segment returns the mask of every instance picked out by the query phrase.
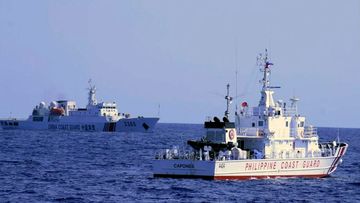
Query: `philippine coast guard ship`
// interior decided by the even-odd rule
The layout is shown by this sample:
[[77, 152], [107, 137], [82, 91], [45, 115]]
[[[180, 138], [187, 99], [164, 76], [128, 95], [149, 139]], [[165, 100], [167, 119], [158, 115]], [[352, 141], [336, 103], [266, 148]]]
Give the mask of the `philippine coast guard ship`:
[[319, 143], [316, 127], [306, 125], [305, 118], [297, 113], [296, 104], [298, 99], [292, 98], [290, 107], [281, 101], [275, 102], [273, 96], [274, 92], [269, 80], [271, 64], [268, 60], [267, 53], [261, 59], [261, 70], [264, 74], [262, 82], [261, 98], [258, 106], [250, 109], [245, 101], [240, 111], [235, 113], [236, 122], [229, 122], [229, 104], [232, 99], [229, 95], [229, 86], [226, 98], [228, 106], [222, 122], [216, 117], [212, 120], [206, 121], [204, 125], [207, 134], [200, 140], [190, 140], [186, 143], [191, 146], [191, 151], [181, 151], [179, 147], [175, 147], [158, 152], [153, 163], [153, 171], [154, 177], [174, 177], [216, 179], [247, 179], [289, 177], [301, 177], [318, 178], [328, 176], [335, 171], [338, 165], [342, 162], [342, 158], [347, 150], [348, 144], [335, 141], [331, 142]]
[[92, 85], [90, 80], [89, 82], [88, 103], [86, 108], [78, 108], [75, 101], [62, 100], [60, 101], [52, 101], [48, 107], [44, 102], [42, 102], [34, 108], [31, 115], [26, 120], [10, 119], [1, 119], [0, 124], [4, 130], [16, 129], [25, 130], [43, 130], [47, 129], [54, 130], [91, 131], [122, 132], [152, 132], [159, 118], [155, 117], [143, 117], [141, 116], [133, 118], [128, 114], [118, 112], [117, 107], [115, 102], [97, 102], [95, 95], [96, 91], [96, 87]]

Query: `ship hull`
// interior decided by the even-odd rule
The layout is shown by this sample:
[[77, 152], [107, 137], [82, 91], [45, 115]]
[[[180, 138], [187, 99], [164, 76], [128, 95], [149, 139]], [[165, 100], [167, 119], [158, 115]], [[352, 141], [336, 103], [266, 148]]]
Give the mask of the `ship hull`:
[[114, 131], [121, 132], [153, 132], [154, 128], [157, 123], [159, 119], [160, 118], [131, 118], [127, 119], [122, 119], [117, 122], [116, 123], [116, 130]]
[[324, 157], [301, 158], [285, 159], [257, 159], [235, 160], [213, 161], [189, 160], [172, 159], [170, 160], [155, 160], [153, 164], [154, 177], [188, 178], [199, 178], [215, 180], [228, 180], [235, 179], [239, 180], [254, 179], [281, 178], [293, 178], [297, 177], [308, 178], [320, 178], [328, 176], [335, 171], [341, 161], [341, 157], [345, 154], [347, 148], [347, 144], [343, 144], [343, 146], [338, 149], [334, 156]]
[[93, 118], [87, 119], [76, 119], [64, 118], [54, 121], [47, 119], [45, 119], [42, 121], [22, 120], [9, 119], [7, 120], [0, 120], [1, 127], [5, 130], [62, 130], [75, 131], [114, 132], [153, 132], [154, 129], [159, 119], [154, 117], [141, 117], [137, 118], [124, 118], [119, 120], [115, 122], [108, 122], [103, 119], [97, 119]]

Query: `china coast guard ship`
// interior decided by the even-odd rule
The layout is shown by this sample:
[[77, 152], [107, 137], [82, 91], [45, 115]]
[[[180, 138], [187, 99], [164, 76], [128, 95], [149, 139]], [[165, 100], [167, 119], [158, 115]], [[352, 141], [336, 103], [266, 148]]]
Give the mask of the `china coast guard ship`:
[[133, 118], [128, 114], [118, 112], [117, 107], [115, 102], [97, 102], [95, 95], [96, 93], [96, 87], [89, 82], [88, 103], [86, 108], [78, 108], [75, 101], [64, 100], [51, 102], [48, 107], [45, 102], [42, 102], [34, 108], [31, 115], [26, 120], [10, 119], [0, 119], [0, 124], [3, 130], [19, 129], [22, 130], [61, 130], [84, 131], [94, 131], [117, 132], [152, 132], [159, 118], [155, 117], [143, 117], [141, 116]]
[[175, 147], [158, 152], [153, 163], [153, 171], [154, 177], [171, 177], [217, 179], [253, 179], [287, 177], [319, 178], [328, 176], [333, 173], [341, 162], [349, 144], [333, 141], [320, 144], [316, 128], [310, 125], [306, 125], [305, 117], [298, 115], [296, 106], [297, 98], [292, 98], [290, 107], [281, 101], [275, 102], [273, 97], [274, 91], [270, 84], [269, 76], [271, 72], [270, 68], [273, 64], [268, 61], [267, 53], [261, 57], [261, 70], [263, 74], [261, 97], [259, 105], [250, 109], [245, 101], [240, 111], [235, 113], [235, 122], [230, 122], [228, 118], [229, 112], [229, 104], [232, 99], [229, 95], [229, 84], [227, 88], [227, 109], [222, 122], [217, 117], [204, 123], [206, 134], [201, 140], [190, 140], [186, 143], [191, 146], [191, 151], [181, 151], [179, 147]]

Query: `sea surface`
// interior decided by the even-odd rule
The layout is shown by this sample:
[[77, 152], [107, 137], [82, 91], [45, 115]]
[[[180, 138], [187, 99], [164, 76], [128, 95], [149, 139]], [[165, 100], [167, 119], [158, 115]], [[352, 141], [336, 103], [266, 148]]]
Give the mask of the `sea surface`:
[[[156, 202], [360, 202], [360, 129], [340, 129], [340, 139], [350, 145], [342, 164], [331, 177], [319, 179], [279, 179], [236, 181], [213, 181], [198, 179], [184, 179], [152, 178], [152, 161], [156, 151], [176, 145], [184, 144], [186, 140], [198, 138], [203, 134], [202, 125], [180, 124], [158, 124], [154, 133], [147, 134], [141, 133], [98, 133], [55, 131], [0, 131], [0, 202]], [[338, 128], [319, 128], [318, 130], [322, 141], [334, 140], [337, 136]]]

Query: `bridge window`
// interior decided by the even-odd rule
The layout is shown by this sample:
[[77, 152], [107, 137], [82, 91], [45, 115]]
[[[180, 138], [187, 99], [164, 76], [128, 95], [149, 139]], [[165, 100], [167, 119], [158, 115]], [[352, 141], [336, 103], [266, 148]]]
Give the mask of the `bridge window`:
[[43, 121], [43, 117], [33, 117], [33, 121], [38, 122], [42, 122]]
[[258, 126], [263, 126], [263, 121], [258, 121]]

